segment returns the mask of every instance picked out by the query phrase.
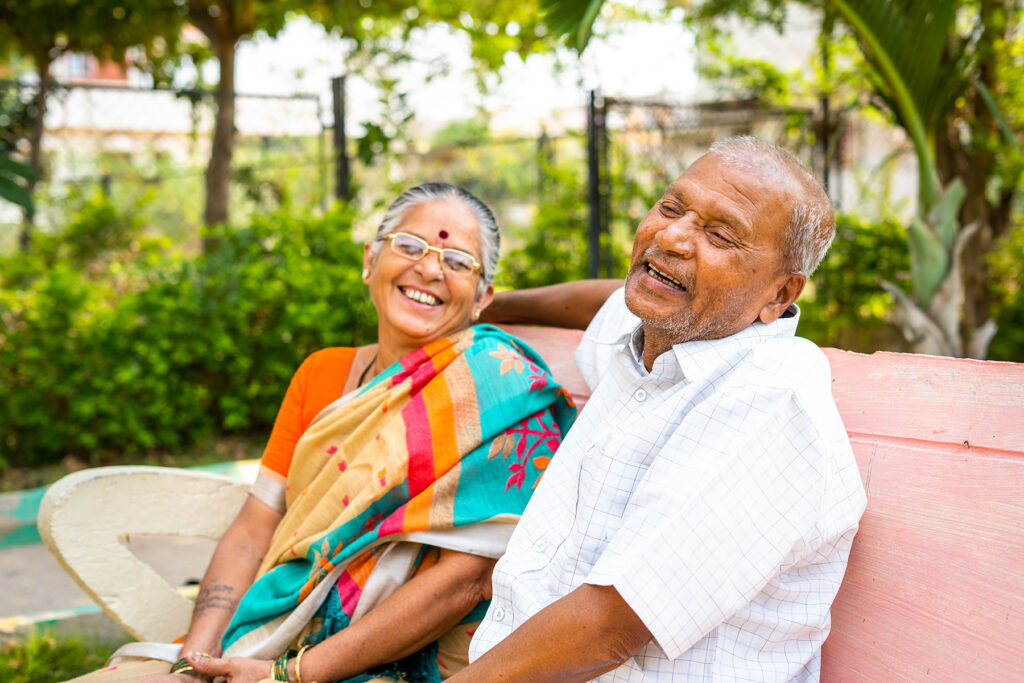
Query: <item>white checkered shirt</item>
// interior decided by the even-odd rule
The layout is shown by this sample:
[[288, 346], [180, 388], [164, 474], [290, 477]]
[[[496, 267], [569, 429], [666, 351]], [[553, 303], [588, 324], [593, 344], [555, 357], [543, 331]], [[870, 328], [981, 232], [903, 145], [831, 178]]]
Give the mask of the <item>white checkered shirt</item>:
[[602, 681], [762, 680], [818, 680], [821, 647], [830, 627], [829, 609], [839, 587], [866, 498], [851, 448], [831, 395], [829, 362], [815, 345], [794, 335], [800, 311], [795, 307], [773, 324], [756, 323], [729, 338], [680, 344], [657, 358], [650, 373], [643, 368], [640, 323], [626, 308], [621, 289], [601, 309], [578, 348], [576, 361], [594, 393], [546, 472], [493, 574], [493, 601], [471, 644], [470, 659], [478, 658], [541, 609], [585, 583], [614, 586], [655, 638], [624, 665], [596, 679]]

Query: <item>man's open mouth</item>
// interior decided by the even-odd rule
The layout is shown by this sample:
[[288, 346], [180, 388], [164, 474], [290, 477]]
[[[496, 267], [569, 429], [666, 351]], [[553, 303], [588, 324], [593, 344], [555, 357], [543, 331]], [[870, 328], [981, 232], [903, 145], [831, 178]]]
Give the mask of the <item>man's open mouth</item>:
[[668, 285], [685, 292], [685, 286], [680, 282], [657, 268], [652, 263], [648, 262], [646, 264], [646, 269], [649, 274]]
[[428, 293], [410, 288], [399, 287], [400, 291], [408, 298], [419, 303], [432, 306], [436, 306], [442, 303], [438, 298]]

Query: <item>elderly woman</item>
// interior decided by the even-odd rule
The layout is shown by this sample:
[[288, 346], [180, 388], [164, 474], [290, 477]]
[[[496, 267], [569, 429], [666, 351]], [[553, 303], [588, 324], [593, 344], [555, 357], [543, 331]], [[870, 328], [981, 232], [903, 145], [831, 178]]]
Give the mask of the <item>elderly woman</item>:
[[[490, 573], [544, 468], [575, 414], [567, 393], [552, 381], [542, 360], [521, 342], [488, 325], [471, 326], [492, 298], [499, 237], [491, 210], [468, 192], [439, 182], [408, 189], [390, 206], [373, 241], [365, 246], [363, 278], [378, 312], [378, 344], [357, 349], [329, 348], [306, 359], [291, 381], [249, 498], [217, 547], [201, 585], [189, 630], [171, 672], [148, 680], [185, 683], [221, 675], [230, 681], [439, 681], [464, 666], [469, 639], [490, 597]], [[168, 671], [168, 663], [127, 661], [114, 657], [109, 668], [85, 678], [108, 681], [135, 680]]]

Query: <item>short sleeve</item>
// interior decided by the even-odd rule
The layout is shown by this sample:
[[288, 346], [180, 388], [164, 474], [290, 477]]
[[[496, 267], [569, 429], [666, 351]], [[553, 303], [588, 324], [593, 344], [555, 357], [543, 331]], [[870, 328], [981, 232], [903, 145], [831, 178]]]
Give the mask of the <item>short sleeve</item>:
[[296, 444], [313, 418], [328, 405], [341, 396], [356, 350], [352, 348], [327, 348], [310, 355], [300, 366], [293, 377], [280, 407], [269, 439], [261, 460], [261, 466], [282, 478], [287, 477]]
[[732, 389], [697, 406], [654, 458], [627, 504], [624, 519], [585, 581], [597, 585], [613, 585], [650, 630], [668, 658], [675, 659], [754, 598], [802, 546], [812, 543], [825, 485], [825, 447], [816, 429], [791, 392], [784, 389], [758, 390]]

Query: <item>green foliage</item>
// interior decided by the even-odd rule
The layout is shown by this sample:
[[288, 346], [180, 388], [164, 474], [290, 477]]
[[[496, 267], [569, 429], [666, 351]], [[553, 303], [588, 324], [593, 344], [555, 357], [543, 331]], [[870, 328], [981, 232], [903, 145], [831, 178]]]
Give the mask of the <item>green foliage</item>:
[[435, 134], [433, 142], [434, 147], [451, 146], [481, 145], [491, 141], [491, 133], [488, 121], [477, 119], [456, 120], [448, 123]]
[[17, 161], [6, 151], [0, 151], [0, 199], [8, 201], [28, 210], [34, 209], [32, 199], [24, 184], [28, 181], [36, 177], [34, 171], [27, 165]]
[[51, 631], [37, 630], [25, 637], [9, 640], [0, 647], [0, 679], [6, 683], [54, 683], [67, 680], [101, 668], [111, 648], [110, 644], [87, 641], [79, 637], [56, 637]]
[[250, 225], [212, 229], [207, 236], [213, 247], [197, 259], [157, 251], [130, 263], [99, 258], [83, 269], [64, 259], [31, 277], [23, 277], [24, 287], [0, 292], [0, 457], [16, 465], [56, 461], [67, 454], [86, 455], [107, 452], [128, 454], [187, 446], [213, 431], [231, 432], [270, 426], [288, 381], [301, 359], [319, 347], [365, 343], [373, 323], [373, 308], [360, 282], [361, 249], [350, 237], [351, 214], [342, 208], [319, 218], [275, 214], [254, 219]]
[[601, 10], [604, 0], [542, 0], [542, 7], [546, 21], [556, 35], [565, 35], [568, 44], [578, 52], [583, 52], [593, 33], [593, 25]]
[[905, 282], [909, 277], [910, 265], [905, 234], [899, 223], [892, 219], [869, 221], [850, 214], [838, 214], [836, 237], [828, 254], [812, 277], [800, 300], [801, 316], [798, 333], [822, 346], [831, 346], [862, 352], [898, 348], [899, 332], [889, 321], [893, 298], [878, 285], [881, 278], [893, 282]]
[[499, 263], [498, 282], [513, 288], [526, 288], [585, 278], [588, 272], [587, 223], [588, 218], [586, 177], [567, 166], [545, 165], [545, 187], [536, 216], [531, 225], [513, 236], [513, 241], [520, 241], [520, 246], [507, 252]]
[[1004, 360], [1024, 363], [1024, 222], [1019, 222], [1014, 228], [999, 244], [999, 248], [989, 256], [994, 278], [993, 290], [1001, 302], [994, 308], [998, 330], [989, 347], [989, 358], [993, 360]]
[[[507, 251], [500, 262], [497, 280], [500, 285], [516, 288], [535, 287], [588, 277], [589, 261], [588, 231], [589, 219], [587, 176], [579, 171], [582, 160], [573, 159], [565, 162], [540, 161], [541, 175], [538, 210], [532, 222], [512, 231], [511, 242], [518, 245]], [[633, 168], [627, 170], [617, 163], [611, 170], [613, 178], [610, 184], [616, 193], [610, 199], [609, 234], [602, 236], [601, 251], [610, 263], [612, 277], [624, 277], [628, 269], [631, 246], [636, 225], [665, 187], [657, 181], [656, 189], [630, 178], [646, 175]]]
[[[31, 252], [0, 258], [0, 283], [9, 288], [23, 288], [33, 280], [62, 265], [72, 270], [83, 270], [83, 276], [89, 278], [106, 273], [111, 267], [120, 272], [125, 265], [160, 247], [161, 241], [143, 237], [143, 222], [138, 216], [143, 204], [136, 204], [127, 211], [118, 211], [107, 198], [97, 191], [83, 202], [63, 231], [56, 235], [37, 234]], [[72, 196], [65, 200], [70, 204], [78, 199]]]

